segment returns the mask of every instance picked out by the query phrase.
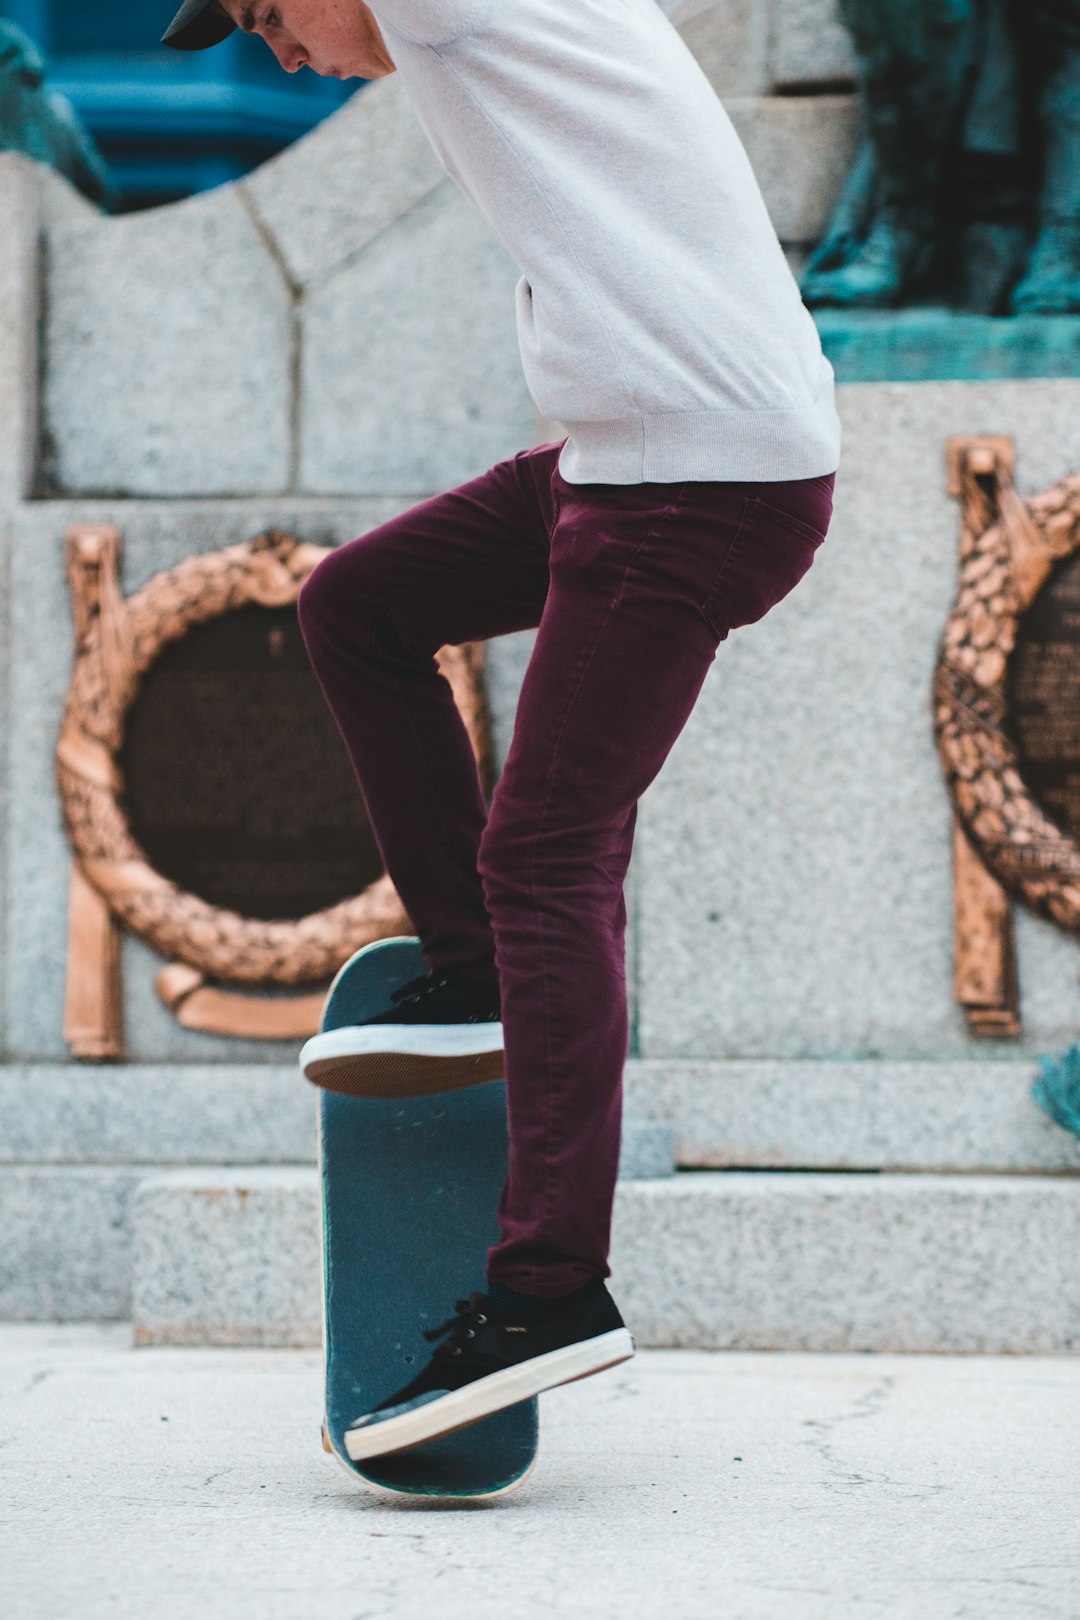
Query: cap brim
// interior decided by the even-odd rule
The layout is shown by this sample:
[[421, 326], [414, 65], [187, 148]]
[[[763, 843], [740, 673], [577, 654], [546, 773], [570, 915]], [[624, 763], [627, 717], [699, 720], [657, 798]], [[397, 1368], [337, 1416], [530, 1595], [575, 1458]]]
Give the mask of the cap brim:
[[212, 0], [186, 0], [161, 39], [164, 45], [180, 51], [197, 51], [220, 43], [235, 30], [236, 24], [215, 6]]

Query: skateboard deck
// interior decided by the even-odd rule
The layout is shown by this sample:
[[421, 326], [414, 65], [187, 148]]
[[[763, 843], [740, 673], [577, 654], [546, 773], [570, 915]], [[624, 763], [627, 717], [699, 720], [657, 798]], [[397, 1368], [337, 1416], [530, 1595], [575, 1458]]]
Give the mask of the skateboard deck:
[[[411, 1495], [470, 1497], [498, 1495], [520, 1484], [536, 1460], [538, 1403], [530, 1399], [432, 1442], [358, 1462], [348, 1456], [345, 1437], [349, 1424], [413, 1377], [435, 1348], [422, 1334], [451, 1316], [455, 1299], [485, 1286], [486, 1249], [497, 1237], [496, 1210], [507, 1167], [505, 1080], [494, 1080], [457, 1090], [417, 1097], [373, 1098], [319, 1091], [318, 1108], [323, 1254], [325, 1402], [323, 1444], [354, 1476], [384, 1490]], [[341, 969], [328, 994], [321, 1030], [353, 1025], [388, 1007], [390, 991], [428, 969], [416, 938], [382, 940], [360, 949]]]

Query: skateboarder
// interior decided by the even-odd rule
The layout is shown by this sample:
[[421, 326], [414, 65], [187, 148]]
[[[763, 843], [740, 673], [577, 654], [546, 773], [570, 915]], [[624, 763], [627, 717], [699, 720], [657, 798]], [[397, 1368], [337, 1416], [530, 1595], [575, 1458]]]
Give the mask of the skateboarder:
[[[624, 886], [638, 802], [685, 725], [719, 645], [734, 628], [760, 620], [806, 573], [827, 531], [840, 442], [831, 371], [770, 222], [746, 156], [708, 80], [674, 27], [712, 0], [378, 0], [186, 0], [165, 37], [177, 49], [210, 47], [238, 26], [263, 38], [285, 70], [375, 78], [397, 71], [437, 155], [519, 266], [515, 315], [525, 378], [539, 411], [566, 430], [343, 545], [316, 568], [300, 595], [300, 619], [310, 657], [351, 756], [386, 867], [415, 926], [429, 971], [402, 987], [393, 1008], [334, 1038], [343, 1061], [390, 1049], [442, 1059], [449, 1088], [468, 1055], [504, 1047], [511, 1151], [485, 1291], [457, 1301], [427, 1366], [353, 1427], [380, 1430], [375, 1446], [413, 1445], [629, 1355], [633, 1345], [605, 1284], [627, 1040]], [[487, 809], [467, 732], [433, 657], [437, 648], [538, 626], [504, 770]], [[447, 1304], [466, 1284], [447, 1275]]]

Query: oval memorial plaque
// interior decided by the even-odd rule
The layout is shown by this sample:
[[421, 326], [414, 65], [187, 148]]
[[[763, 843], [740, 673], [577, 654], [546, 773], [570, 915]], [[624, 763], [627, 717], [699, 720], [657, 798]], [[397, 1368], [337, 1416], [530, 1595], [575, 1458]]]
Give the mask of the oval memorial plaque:
[[360, 893], [381, 876], [383, 866], [346, 750], [306, 657], [295, 606], [269, 608], [251, 603], [197, 626], [163, 649], [146, 674], [127, 716], [120, 760], [125, 786], [124, 801], [135, 836], [156, 871], [210, 904], [256, 919], [299, 919]]
[[1054, 821], [1074, 838], [1080, 839], [1080, 551], [1059, 561], [1018, 624], [1015, 647], [1010, 660], [1006, 694], [1009, 725], [1020, 759], [1022, 774], [1033, 796]]

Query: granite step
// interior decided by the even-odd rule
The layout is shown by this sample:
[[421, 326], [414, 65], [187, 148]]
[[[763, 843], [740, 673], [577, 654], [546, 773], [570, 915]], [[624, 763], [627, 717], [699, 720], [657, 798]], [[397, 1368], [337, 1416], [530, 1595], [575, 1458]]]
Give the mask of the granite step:
[[[703, 1172], [619, 1185], [612, 1262], [617, 1296], [641, 1345], [748, 1350], [1054, 1352], [1080, 1349], [1080, 1277], [1073, 1261], [1080, 1245], [1080, 1193], [1070, 1176], [1025, 1176]], [[308, 1166], [164, 1171], [143, 1178], [132, 1198], [135, 1342], [150, 1345], [315, 1345], [319, 1343], [320, 1267], [316, 1177]]]
[[[130, 1318], [132, 1307], [132, 1198], [140, 1184], [166, 1164], [208, 1164], [210, 1177], [243, 1178], [245, 1161], [290, 1165], [286, 1146], [300, 1146], [302, 1173], [314, 1184], [314, 1108], [312, 1098], [289, 1076], [289, 1086], [268, 1084], [253, 1071], [232, 1079], [235, 1084], [134, 1089], [124, 1083], [123, 1071], [112, 1071], [77, 1097], [81, 1080], [55, 1090], [47, 1102], [54, 1108], [66, 1094], [72, 1106], [66, 1113], [57, 1107], [54, 1134], [0, 1136], [8, 1163], [0, 1163], [0, 1320], [105, 1320]], [[626, 1178], [656, 1178], [674, 1174], [673, 1130], [661, 1121], [626, 1120], [619, 1171]], [[185, 1118], [180, 1103], [186, 1100], [196, 1110]], [[260, 1106], [279, 1101], [280, 1111]], [[228, 1146], [236, 1150], [223, 1165]]]
[[[872, 1169], [934, 1171], [1080, 1171], [1080, 1140], [1052, 1123], [1030, 1099], [1036, 1065], [1031, 1059], [920, 1061], [631, 1059], [625, 1069], [627, 1119], [649, 1120], [674, 1130], [676, 1161], [683, 1168]], [[312, 1090], [298, 1081], [295, 1066], [238, 1064], [93, 1066], [40, 1064], [0, 1066], [0, 1164], [162, 1165], [314, 1163], [315, 1109]]]

